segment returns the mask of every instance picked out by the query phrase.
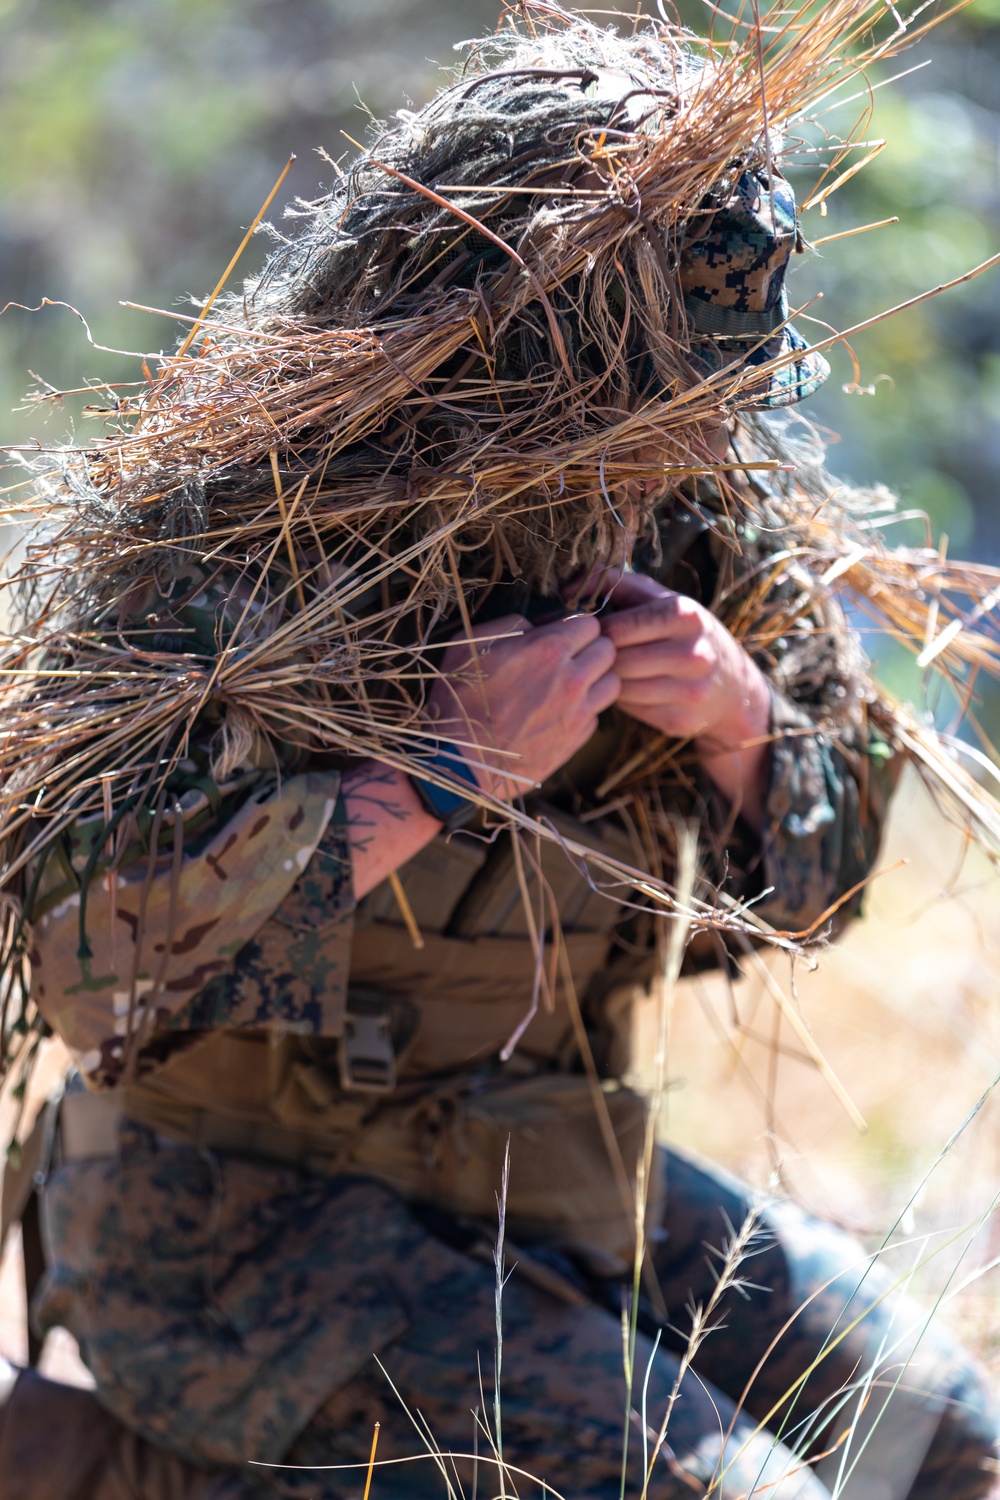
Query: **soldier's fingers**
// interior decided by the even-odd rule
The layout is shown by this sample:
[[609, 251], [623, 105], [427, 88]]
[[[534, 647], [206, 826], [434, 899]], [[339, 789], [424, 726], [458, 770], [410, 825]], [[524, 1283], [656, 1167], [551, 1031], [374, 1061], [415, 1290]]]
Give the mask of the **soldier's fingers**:
[[602, 635], [598, 636], [575, 655], [572, 660], [572, 667], [578, 679], [588, 684], [592, 683], [613, 667], [617, 656], [617, 651], [612, 641]]
[[559, 642], [572, 658], [576, 656], [601, 637], [601, 625], [593, 615], [583, 614], [576, 614], [536, 629], [536, 638]]
[[640, 573], [627, 573], [617, 569], [607, 571], [604, 581], [610, 591], [609, 602], [611, 611], [623, 611], [638, 605], [671, 596], [674, 592], [648, 575]]
[[629, 681], [623, 681], [618, 701], [622, 708], [633, 706], [649, 707], [658, 706], [675, 706], [681, 708], [693, 708], [706, 700], [699, 684], [668, 677], [656, 677]]
[[637, 605], [627, 610], [602, 617], [602, 630], [619, 648], [693, 633], [700, 629], [700, 618], [692, 602], [675, 593], [668, 593], [658, 599]]
[[598, 679], [589, 689], [585, 701], [585, 707], [593, 715], [599, 714], [611, 706], [618, 700], [621, 687], [620, 679], [616, 671], [610, 670]]
[[617, 654], [617, 670], [624, 681], [662, 676], [690, 680], [697, 680], [711, 673], [715, 664], [714, 654], [705, 648], [704, 643], [667, 640], [621, 648]]

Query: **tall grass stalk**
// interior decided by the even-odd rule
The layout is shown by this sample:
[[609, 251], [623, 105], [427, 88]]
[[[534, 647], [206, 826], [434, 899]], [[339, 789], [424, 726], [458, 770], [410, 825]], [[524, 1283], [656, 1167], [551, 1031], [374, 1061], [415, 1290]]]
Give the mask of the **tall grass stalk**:
[[[624, 1500], [627, 1477], [640, 1291], [647, 1250], [647, 1217], [650, 1182], [655, 1166], [656, 1132], [666, 1094], [670, 1025], [678, 981], [690, 933], [690, 921], [679, 915], [669, 927], [658, 1001], [658, 1029], [653, 1088], [647, 1101], [643, 1154], [637, 1168], [635, 1191], [635, 1254], [625, 1354], [626, 1399], [619, 1500]], [[697, 861], [697, 829], [689, 824], [679, 824], [676, 828], [678, 850], [676, 884], [680, 908], [689, 908], [694, 895]], [[646, 1427], [643, 1419], [644, 1473], [649, 1473], [646, 1457]], [[648, 1376], [648, 1369], [643, 1394], [643, 1410]]]
[[[753, 1252], [753, 1245], [759, 1229], [759, 1212], [753, 1209], [724, 1243], [722, 1263], [712, 1292], [705, 1305], [692, 1305], [688, 1310], [691, 1320], [691, 1330], [678, 1363], [678, 1367], [644, 1476], [641, 1500], [647, 1500], [656, 1462], [666, 1444], [671, 1416], [681, 1393], [681, 1387], [705, 1339], [712, 1331], [721, 1300], [726, 1292], [740, 1283], [740, 1267]], [[720, 1485], [729, 1463], [712, 1481], [708, 1494]], [[724, 1447], [720, 1463], [724, 1458]]]
[[495, 1252], [495, 1359], [493, 1404], [495, 1439], [495, 1447], [502, 1489], [501, 1500], [507, 1500], [507, 1483], [503, 1452], [501, 1385], [503, 1344], [503, 1295], [507, 1274], [505, 1270], [505, 1245], [506, 1211], [509, 1181], [510, 1159], [510, 1140], [508, 1136], [505, 1151], [500, 1191], [497, 1198], [498, 1212], [498, 1231]]

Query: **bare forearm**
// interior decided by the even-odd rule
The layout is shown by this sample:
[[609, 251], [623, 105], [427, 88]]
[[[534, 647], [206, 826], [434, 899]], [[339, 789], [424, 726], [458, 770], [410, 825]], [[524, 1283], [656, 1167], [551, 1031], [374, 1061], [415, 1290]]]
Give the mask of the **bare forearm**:
[[763, 826], [769, 763], [769, 744], [764, 740], [747, 744], [745, 748], [734, 750], [723, 750], [697, 739], [695, 744], [703, 769], [734, 809], [755, 832], [760, 833]]
[[771, 697], [767, 682], [753, 660], [741, 648], [730, 674], [731, 679], [726, 697], [726, 709], [709, 732], [696, 736], [694, 744], [704, 770], [746, 823], [757, 833], [762, 831], [770, 762]]
[[[597, 716], [615, 700], [620, 685], [612, 669], [615, 651], [592, 616], [578, 615], [536, 629], [520, 616], [509, 615], [474, 630], [472, 642], [460, 637], [445, 654], [444, 674], [430, 694], [429, 723], [436, 735], [480, 744], [472, 760], [480, 787], [503, 800], [541, 782], [587, 741], [597, 727]], [[373, 759], [358, 766], [344, 777], [343, 790], [352, 846], [355, 894], [359, 898], [411, 858], [439, 832], [442, 824], [426, 809], [405, 774]]]
[[343, 793], [352, 849], [355, 896], [360, 899], [417, 853], [440, 831], [441, 824], [426, 811], [405, 774], [380, 762], [366, 761], [344, 776]]

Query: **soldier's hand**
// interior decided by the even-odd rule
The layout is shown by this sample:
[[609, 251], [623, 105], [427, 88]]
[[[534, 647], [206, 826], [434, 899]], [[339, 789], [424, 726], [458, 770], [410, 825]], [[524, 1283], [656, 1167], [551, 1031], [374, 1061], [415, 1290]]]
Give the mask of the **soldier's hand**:
[[509, 615], [472, 629], [472, 644], [464, 634], [445, 650], [440, 676], [430, 695], [428, 713], [439, 735], [461, 745], [483, 788], [506, 801], [530, 789], [564, 764], [596, 730], [598, 714], [617, 700], [620, 684], [615, 668], [616, 647], [594, 616], [580, 615], [536, 628], [521, 616]]
[[768, 756], [766, 740], [770, 722], [770, 695], [764, 675], [724, 625], [703, 606], [641, 574], [625, 574], [615, 585], [610, 597], [611, 611], [602, 616], [602, 629], [617, 649], [616, 670], [622, 684], [617, 703], [620, 710], [672, 737], [691, 739], [709, 775], [752, 824], [760, 825]]

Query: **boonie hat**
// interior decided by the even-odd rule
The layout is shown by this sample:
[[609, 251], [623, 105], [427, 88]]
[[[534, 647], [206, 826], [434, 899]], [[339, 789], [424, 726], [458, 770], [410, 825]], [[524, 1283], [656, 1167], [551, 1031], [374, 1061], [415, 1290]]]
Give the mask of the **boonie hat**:
[[762, 170], [743, 170], [727, 200], [690, 219], [677, 268], [688, 323], [691, 361], [705, 376], [733, 364], [746, 350], [745, 366], [760, 366], [781, 356], [794, 356], [741, 391], [736, 402], [743, 407], [772, 408], [793, 404], [812, 394], [829, 376], [829, 366], [789, 323], [785, 276], [791, 254], [802, 246], [793, 191], [776, 170], [769, 179]]

